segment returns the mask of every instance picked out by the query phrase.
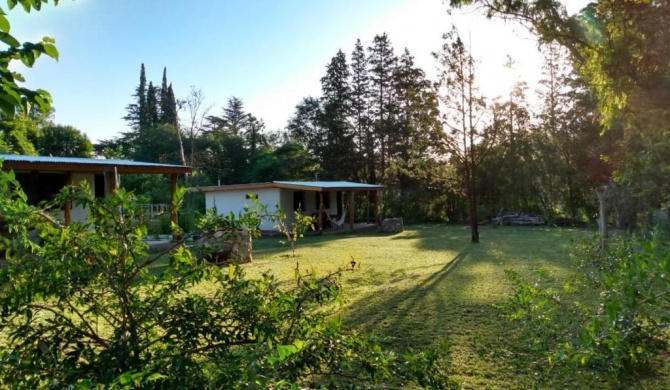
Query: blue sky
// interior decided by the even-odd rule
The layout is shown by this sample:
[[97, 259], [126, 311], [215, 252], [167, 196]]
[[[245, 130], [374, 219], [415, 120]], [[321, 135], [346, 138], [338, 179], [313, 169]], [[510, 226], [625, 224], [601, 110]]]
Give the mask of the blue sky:
[[[57, 7], [50, 6], [28, 15], [21, 10], [13, 10], [9, 14], [13, 34], [20, 40], [36, 40], [46, 35], [55, 38], [60, 54], [60, 62], [42, 57], [32, 69], [20, 69], [26, 78], [28, 87], [48, 89], [55, 100], [56, 122], [77, 127], [93, 140], [110, 139], [128, 130], [122, 118], [138, 83], [140, 64], [145, 63], [148, 80], [160, 84], [164, 65], [178, 99], [186, 97], [191, 86], [202, 89], [212, 114], [219, 114], [230, 96], [242, 98], [248, 111], [264, 120], [271, 131], [283, 127], [302, 97], [319, 94], [319, 82], [330, 60], [340, 48], [349, 56], [358, 37], [368, 47], [375, 35], [387, 32], [398, 54], [407, 46], [430, 76], [436, 71], [430, 52], [440, 49], [441, 35], [454, 23], [472, 42], [473, 51], [482, 63], [481, 85], [492, 95], [502, 94], [512, 81], [522, 77], [532, 83], [539, 75], [540, 60], [532, 37], [519, 26], [487, 21], [476, 12], [466, 11], [449, 15], [442, 0], [98, 0], [62, 0]], [[502, 64], [506, 54], [512, 55], [518, 64], [516, 71], [503, 71]], [[572, 11], [587, 1], [571, 0]]]

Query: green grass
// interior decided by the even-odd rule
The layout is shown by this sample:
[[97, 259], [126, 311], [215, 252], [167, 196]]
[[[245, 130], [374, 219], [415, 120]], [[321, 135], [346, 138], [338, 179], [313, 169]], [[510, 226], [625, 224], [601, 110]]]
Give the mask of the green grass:
[[[249, 277], [269, 272], [291, 285], [297, 262], [302, 271], [314, 270], [318, 275], [333, 271], [340, 267], [349, 268], [352, 257], [357, 263], [354, 271], [345, 271], [342, 279], [346, 303], [343, 315], [347, 326], [384, 337], [386, 346], [402, 351], [408, 348], [436, 347], [445, 342], [450, 346], [450, 357], [445, 369], [464, 389], [565, 388], [667, 388], [670, 376], [621, 379], [617, 381], [585, 371], [568, 376], [556, 371], [548, 374], [543, 370], [531, 370], [531, 362], [538, 362], [538, 356], [511, 352], [510, 346], [520, 342], [518, 325], [507, 320], [495, 306], [504, 303], [512, 287], [503, 270], [509, 267], [530, 278], [540, 271], [557, 287], [570, 279], [574, 272], [569, 254], [575, 242], [589, 237], [591, 233], [583, 230], [519, 227], [481, 228], [481, 244], [471, 245], [468, 227], [445, 225], [417, 225], [397, 235], [366, 233], [306, 237], [298, 241], [296, 258], [291, 257], [290, 246], [280, 246], [278, 237], [262, 238], [254, 242], [254, 262], [244, 266]], [[661, 372], [668, 373], [667, 365]]]

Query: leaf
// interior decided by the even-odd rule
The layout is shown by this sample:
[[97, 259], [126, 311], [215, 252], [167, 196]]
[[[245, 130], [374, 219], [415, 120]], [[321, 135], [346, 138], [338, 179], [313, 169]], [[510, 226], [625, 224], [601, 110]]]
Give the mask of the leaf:
[[44, 46], [44, 53], [50, 57], [53, 58], [58, 61], [59, 59], [59, 53], [55, 45], [54, 45], [50, 43], [44, 43], [43, 48]]
[[9, 34], [5, 32], [1, 32], [0, 35], [0, 40], [11, 47], [16, 48], [18, 48], [20, 45], [19, 41], [15, 38]]
[[[6, 17], [5, 18], [4, 14], [0, 14], [0, 31], [7, 33], [9, 33], [10, 28], [10, 24]], [[0, 11], [1, 13], [1, 9]]]

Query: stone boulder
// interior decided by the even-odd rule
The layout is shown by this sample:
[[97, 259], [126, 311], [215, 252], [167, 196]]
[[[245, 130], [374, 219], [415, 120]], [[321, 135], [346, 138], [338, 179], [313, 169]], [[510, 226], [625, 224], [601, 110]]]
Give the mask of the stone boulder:
[[404, 231], [404, 224], [402, 218], [387, 218], [381, 221], [381, 228], [382, 232], [389, 233], [398, 233]]
[[253, 258], [252, 237], [250, 233], [247, 229], [220, 229], [209, 235], [202, 237], [194, 242], [194, 252], [198, 253], [206, 260], [214, 264], [247, 263], [251, 262]]

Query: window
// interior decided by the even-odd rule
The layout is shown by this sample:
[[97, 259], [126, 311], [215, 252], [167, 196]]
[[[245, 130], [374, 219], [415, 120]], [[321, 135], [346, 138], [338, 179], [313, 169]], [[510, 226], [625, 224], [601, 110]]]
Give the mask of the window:
[[305, 210], [305, 192], [303, 191], [294, 191], [293, 196], [293, 210]]
[[67, 183], [67, 174], [51, 173], [42, 173], [32, 172], [30, 173], [20, 173], [16, 174], [16, 178], [27, 195], [29, 204], [35, 205], [42, 201], [52, 200]]
[[104, 198], [105, 196], [105, 182], [104, 175], [100, 174], [95, 174], [94, 181], [94, 194], [95, 198]]

